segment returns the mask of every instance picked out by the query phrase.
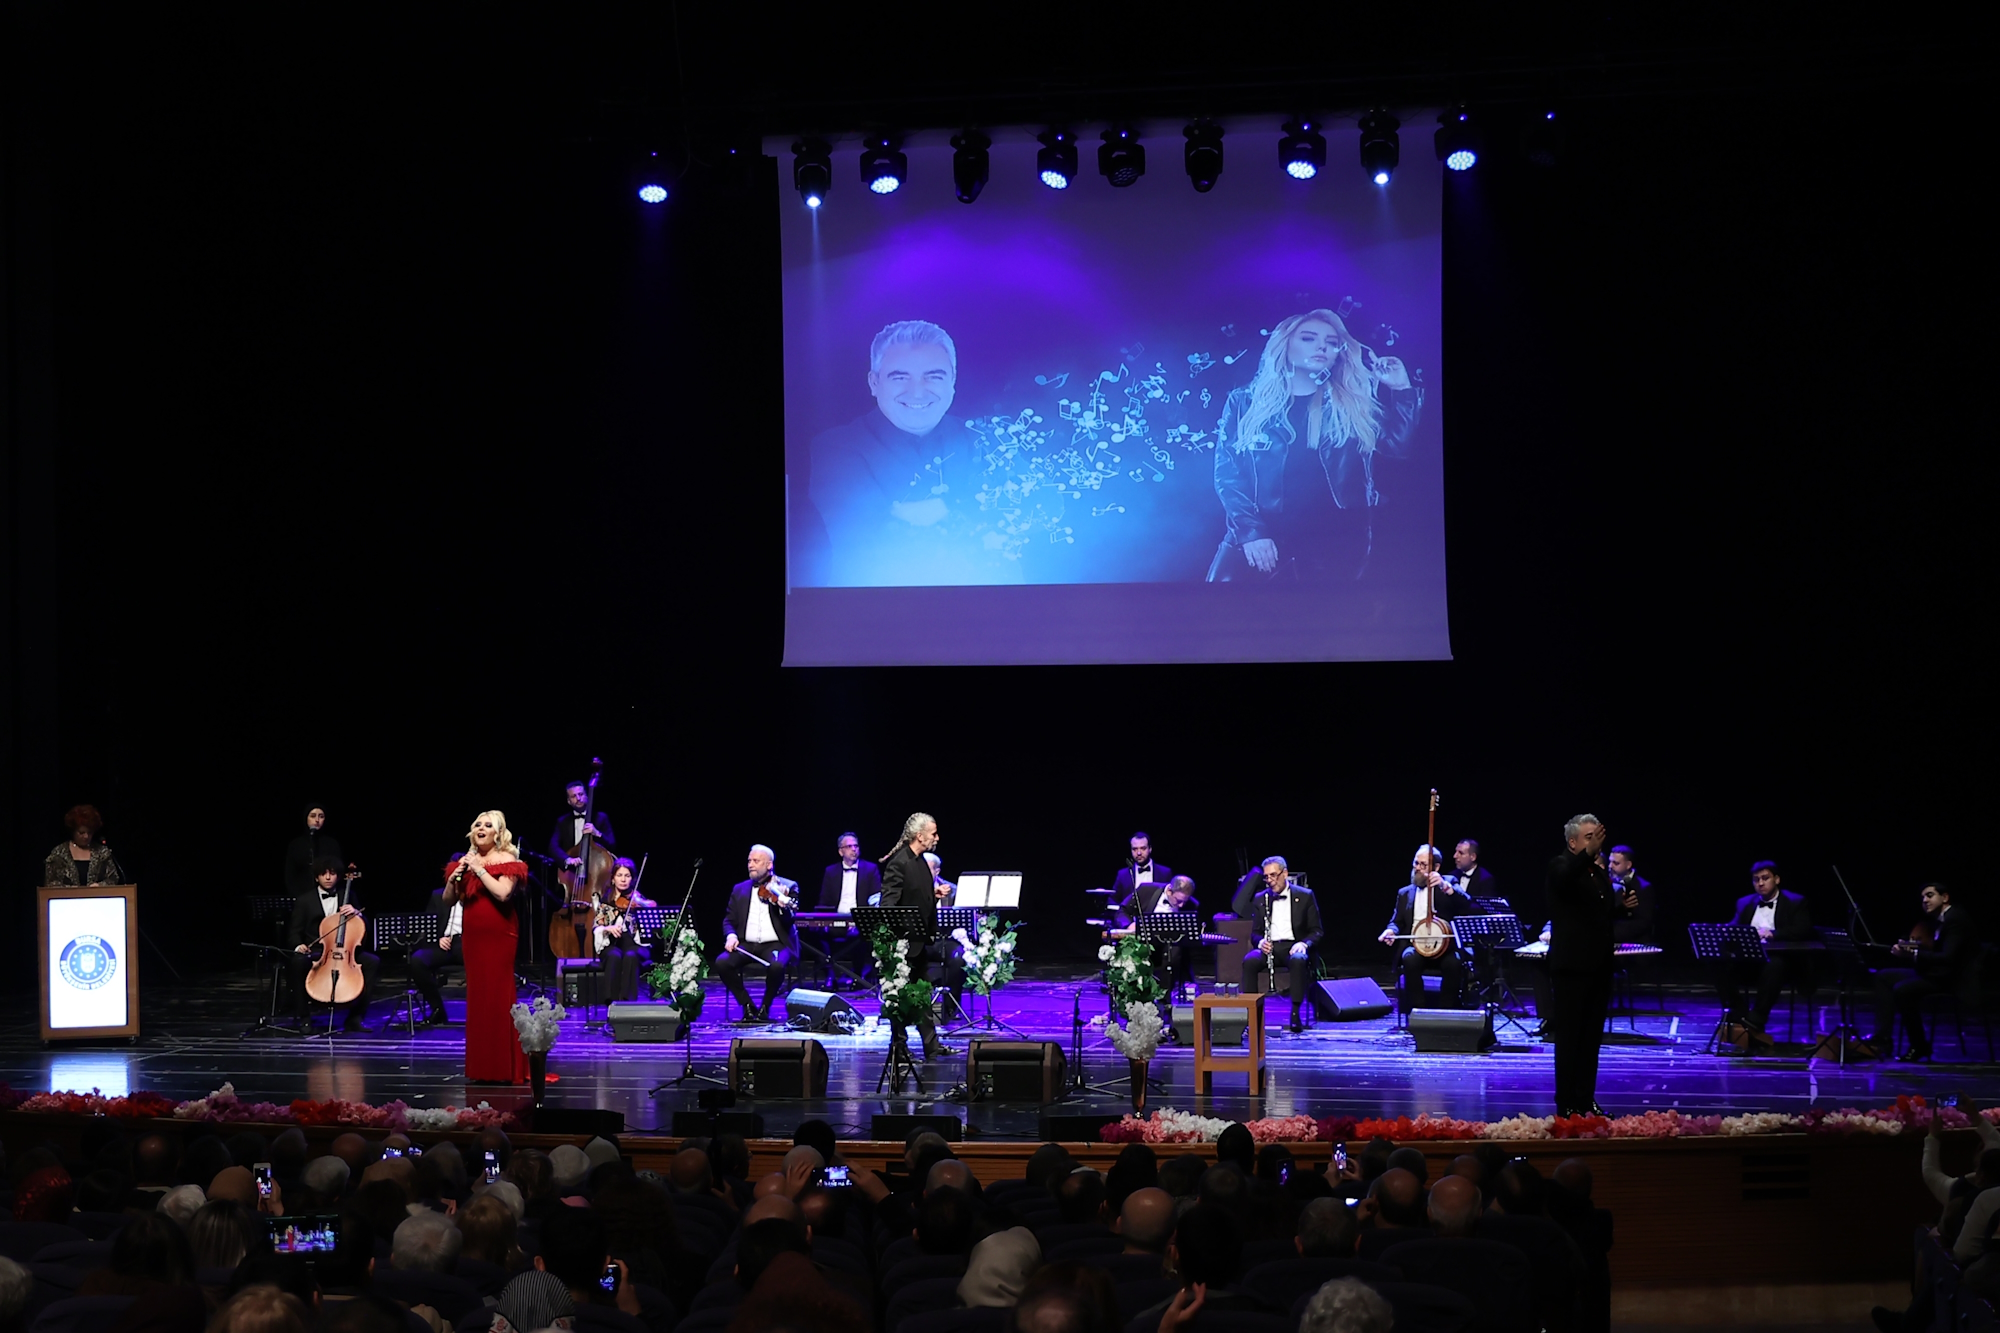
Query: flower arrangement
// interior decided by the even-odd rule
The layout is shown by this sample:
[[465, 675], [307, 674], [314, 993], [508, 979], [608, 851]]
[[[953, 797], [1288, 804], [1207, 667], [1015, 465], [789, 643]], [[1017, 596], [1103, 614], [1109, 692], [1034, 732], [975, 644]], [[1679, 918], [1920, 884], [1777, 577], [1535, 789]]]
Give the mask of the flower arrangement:
[[684, 916], [677, 916], [668, 923], [656, 941], [656, 948], [666, 956], [666, 962], [656, 962], [643, 973], [643, 980], [655, 997], [669, 999], [680, 1014], [684, 1025], [692, 1024], [700, 1015], [705, 999], [702, 982], [709, 974], [709, 964], [703, 943], [693, 926]]
[[9, 1108], [30, 1112], [99, 1115], [131, 1119], [173, 1116], [176, 1106], [172, 1099], [148, 1092], [107, 1098], [94, 1088], [88, 1093], [54, 1091], [22, 1097]]
[[871, 934], [871, 946], [880, 979], [881, 1016], [884, 1023], [899, 1031], [903, 1025], [917, 1022], [930, 1015], [934, 988], [930, 981], [913, 976], [907, 952], [909, 942], [898, 939], [886, 926], [877, 926]]
[[1114, 1024], [1107, 1024], [1105, 1034], [1112, 1045], [1130, 1061], [1151, 1061], [1160, 1044], [1164, 1030], [1156, 1003], [1142, 1001], [1130, 1004], [1126, 1010], [1126, 1024], [1122, 1028]]
[[177, 1102], [160, 1094], [143, 1091], [120, 1097], [104, 1097], [96, 1088], [87, 1093], [70, 1091], [24, 1094], [0, 1083], [0, 1110], [18, 1110], [33, 1113], [103, 1115], [116, 1118], [171, 1118], [209, 1123], [279, 1123], [309, 1125], [337, 1124], [364, 1127], [445, 1131], [511, 1125], [516, 1117], [482, 1102], [475, 1108], [411, 1108], [399, 1100], [378, 1106], [338, 1099], [320, 1101], [297, 1099], [287, 1105], [242, 1101], [228, 1082], [201, 1098]]
[[553, 1003], [544, 995], [536, 996], [532, 1007], [518, 1002], [512, 1006], [512, 1016], [524, 1051], [531, 1054], [548, 1052], [553, 1045], [566, 1011], [562, 1005]]
[[1128, 1014], [1135, 1003], [1155, 1004], [1166, 995], [1166, 988], [1155, 973], [1154, 949], [1150, 943], [1134, 936], [1100, 948], [1099, 959], [1107, 963], [1107, 984], [1113, 1011]]
[[967, 983], [976, 994], [988, 995], [1013, 979], [1015, 972], [1015, 952], [1018, 926], [1008, 925], [1003, 929], [997, 928], [992, 918], [983, 916], [976, 937], [962, 950]]

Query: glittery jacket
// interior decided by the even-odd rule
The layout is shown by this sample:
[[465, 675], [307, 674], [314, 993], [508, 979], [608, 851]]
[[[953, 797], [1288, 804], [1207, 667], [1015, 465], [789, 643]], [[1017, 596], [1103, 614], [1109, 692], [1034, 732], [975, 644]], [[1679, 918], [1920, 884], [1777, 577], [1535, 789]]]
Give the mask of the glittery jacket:
[[87, 881], [80, 878], [70, 843], [65, 840], [51, 851], [45, 861], [45, 884], [49, 886], [85, 887], [89, 885], [123, 883], [123, 873], [108, 846], [100, 843], [92, 849], [88, 870]]
[[[1235, 546], [1275, 536], [1284, 511], [1284, 478], [1287, 453], [1295, 442], [1288, 418], [1274, 415], [1254, 440], [1239, 440], [1237, 427], [1251, 399], [1247, 385], [1230, 392], [1218, 426], [1214, 465], [1215, 488], [1225, 510], [1228, 543]], [[1371, 507], [1381, 503], [1372, 472], [1376, 456], [1405, 457], [1424, 402], [1422, 387], [1389, 390], [1377, 395], [1383, 409], [1375, 451], [1364, 454], [1352, 436], [1323, 439], [1316, 449], [1335, 505], [1343, 509]]]

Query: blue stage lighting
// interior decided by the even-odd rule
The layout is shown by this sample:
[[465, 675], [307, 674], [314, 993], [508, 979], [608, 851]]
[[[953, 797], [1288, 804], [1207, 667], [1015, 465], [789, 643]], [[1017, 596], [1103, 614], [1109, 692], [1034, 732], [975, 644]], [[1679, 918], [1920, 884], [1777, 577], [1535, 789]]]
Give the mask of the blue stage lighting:
[[1360, 159], [1371, 180], [1378, 186], [1388, 185], [1399, 162], [1399, 134], [1400, 120], [1385, 110], [1374, 110], [1363, 116], [1359, 122], [1360, 138]]
[[875, 135], [866, 139], [860, 161], [861, 178], [870, 190], [877, 195], [893, 194], [900, 189], [907, 175], [907, 156], [898, 150], [894, 139], [884, 135]]
[[1301, 118], [1284, 124], [1285, 134], [1279, 144], [1281, 165], [1292, 178], [1300, 180], [1314, 179], [1325, 166], [1325, 141], [1309, 120]]
[[1184, 133], [1187, 143], [1184, 156], [1186, 172], [1196, 192], [1207, 192], [1213, 188], [1223, 169], [1223, 129], [1210, 121], [1198, 121], [1185, 126]]
[[1145, 173], [1145, 149], [1131, 129], [1122, 127], [1104, 131], [1098, 154], [1099, 171], [1115, 187], [1123, 188], [1132, 185]]
[[662, 185], [655, 183], [648, 183], [640, 186], [637, 192], [638, 198], [643, 202], [649, 204], [657, 204], [665, 202], [668, 197], [668, 190]]
[[832, 172], [829, 146], [822, 140], [807, 137], [793, 144], [794, 159], [794, 185], [806, 205], [815, 209], [820, 207], [831, 184]]
[[988, 183], [990, 166], [990, 139], [980, 132], [969, 129], [950, 140], [954, 149], [953, 164], [953, 177], [957, 197], [961, 202], [969, 204], [975, 201]]
[[1477, 164], [1482, 147], [1481, 136], [1467, 109], [1462, 106], [1448, 108], [1439, 114], [1439, 127], [1434, 138], [1437, 157], [1449, 170], [1461, 172], [1469, 170]]
[[1043, 145], [1037, 156], [1037, 169], [1040, 180], [1047, 187], [1056, 190], [1066, 190], [1077, 174], [1078, 153], [1072, 137], [1066, 130], [1051, 128], [1037, 138]]

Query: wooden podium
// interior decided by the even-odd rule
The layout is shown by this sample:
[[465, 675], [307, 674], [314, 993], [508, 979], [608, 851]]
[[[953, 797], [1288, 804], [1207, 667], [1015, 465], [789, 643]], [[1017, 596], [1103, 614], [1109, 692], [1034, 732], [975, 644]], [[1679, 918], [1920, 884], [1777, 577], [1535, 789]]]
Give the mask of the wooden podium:
[[124, 1036], [135, 1038], [139, 1035], [139, 996], [136, 913], [137, 885], [104, 885], [79, 888], [44, 886], [37, 889], [37, 950], [41, 1036], [44, 1041]]
[[[1195, 1088], [1198, 1096], [1212, 1093], [1214, 1074], [1218, 1072], [1245, 1072], [1248, 1077], [1248, 1096], [1260, 1096], [1266, 1064], [1262, 994], [1215, 995], [1203, 994], [1194, 998], [1193, 1039], [1195, 1059]], [[1241, 1009], [1246, 1011], [1245, 1050], [1240, 1054], [1219, 1055], [1215, 1052], [1212, 1035], [1214, 1012], [1218, 1009]]]

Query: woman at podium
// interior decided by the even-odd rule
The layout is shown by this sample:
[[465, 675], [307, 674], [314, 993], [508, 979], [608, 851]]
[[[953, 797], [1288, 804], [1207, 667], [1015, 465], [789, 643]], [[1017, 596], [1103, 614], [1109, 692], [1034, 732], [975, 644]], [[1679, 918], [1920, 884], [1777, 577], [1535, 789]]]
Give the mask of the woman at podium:
[[521, 1083], [528, 1079], [528, 1064], [510, 1013], [516, 999], [514, 968], [519, 934], [517, 890], [528, 874], [499, 810], [488, 810], [476, 816], [468, 835], [471, 850], [450, 867], [443, 895], [446, 906], [463, 901], [462, 946], [467, 989], [466, 1030], [466, 1077], [471, 1081]]
[[74, 806], [64, 817], [70, 838], [52, 849], [45, 861], [45, 884], [49, 886], [78, 887], [100, 884], [118, 884], [123, 882], [123, 874], [110, 849], [99, 837], [103, 822], [100, 814], [92, 805]]

